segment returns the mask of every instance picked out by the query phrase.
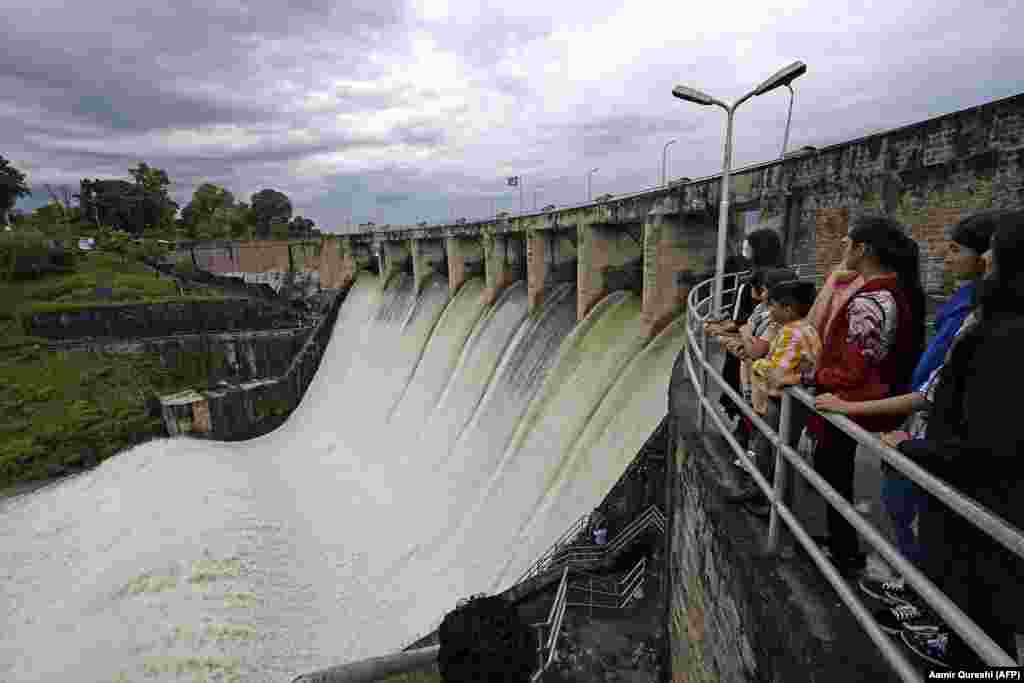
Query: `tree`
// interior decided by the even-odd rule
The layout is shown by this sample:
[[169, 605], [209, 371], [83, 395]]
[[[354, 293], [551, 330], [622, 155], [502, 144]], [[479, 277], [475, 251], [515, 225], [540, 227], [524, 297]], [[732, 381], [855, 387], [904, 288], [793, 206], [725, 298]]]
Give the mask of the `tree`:
[[212, 183], [203, 183], [196, 189], [190, 202], [182, 211], [181, 220], [182, 226], [189, 236], [194, 236], [198, 231], [198, 226], [211, 221], [218, 210], [234, 207], [234, 197], [231, 192]]
[[305, 218], [301, 216], [296, 216], [291, 221], [289, 225], [289, 237], [294, 238], [301, 238], [311, 236], [315, 223], [310, 219]]
[[252, 195], [251, 200], [251, 205], [254, 217], [257, 236], [264, 238], [271, 234], [271, 225], [276, 222], [283, 222], [285, 226], [285, 232], [287, 236], [287, 224], [292, 216], [292, 204], [286, 195], [272, 189], [264, 189]]
[[129, 169], [134, 182], [121, 180], [83, 179], [80, 184], [80, 191], [75, 197], [79, 199], [82, 214], [97, 225], [110, 225], [136, 235], [155, 230], [166, 230], [172, 225], [177, 206], [166, 192], [170, 182], [165, 171], [153, 168], [141, 162], [136, 168]]
[[5, 226], [9, 226], [8, 212], [13, 208], [19, 197], [31, 195], [31, 191], [27, 185], [25, 174], [9, 164], [6, 159], [0, 156], [0, 215]]
[[275, 240], [287, 240], [289, 237], [289, 223], [283, 220], [275, 219], [270, 226], [270, 237]]

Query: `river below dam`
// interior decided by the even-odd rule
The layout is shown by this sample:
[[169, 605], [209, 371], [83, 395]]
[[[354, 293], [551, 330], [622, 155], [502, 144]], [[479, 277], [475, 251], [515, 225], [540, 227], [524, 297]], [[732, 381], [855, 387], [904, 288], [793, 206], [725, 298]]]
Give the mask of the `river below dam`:
[[461, 597], [504, 590], [573, 522], [600, 502], [666, 413], [669, 376], [684, 339], [681, 319], [650, 341], [644, 336], [639, 296], [615, 291], [577, 324], [575, 285], [561, 284], [549, 291], [541, 311], [528, 316], [526, 283], [514, 283], [490, 306], [482, 304], [484, 283], [474, 278], [449, 297], [447, 279], [433, 277], [416, 296], [410, 275], [397, 276], [384, 288], [375, 275], [363, 274], [347, 294], [317, 375], [291, 418], [274, 432], [246, 442], [224, 443], [183, 438], [156, 440], [121, 453], [89, 471], [0, 502], [0, 681], [289, 681], [299, 673], [397, 650], [432, 630]]

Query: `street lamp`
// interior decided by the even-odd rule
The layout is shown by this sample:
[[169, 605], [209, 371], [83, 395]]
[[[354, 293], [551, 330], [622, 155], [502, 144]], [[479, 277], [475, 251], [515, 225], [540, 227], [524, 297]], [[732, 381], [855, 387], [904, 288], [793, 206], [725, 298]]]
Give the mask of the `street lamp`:
[[664, 187], [667, 183], [667, 165], [666, 167], [667, 159], [667, 155], [668, 147], [673, 144], [678, 140], [672, 139], [665, 144], [663, 149], [662, 164], [662, 184]]
[[534, 189], [533, 193], [534, 203], [534, 211], [538, 210], [537, 209], [537, 203], [538, 205], [537, 199], [539, 191], [543, 189], [538, 187]]
[[729, 180], [732, 151], [732, 134], [734, 114], [739, 105], [751, 97], [761, 95], [782, 86], [789, 86], [792, 81], [806, 72], [807, 68], [803, 62], [797, 61], [777, 72], [730, 106], [698, 90], [677, 84], [672, 91], [675, 97], [703, 106], [714, 105], [722, 107], [727, 112], [727, 120], [721, 188], [720, 210], [718, 231], [713, 303], [716, 314], [721, 308], [726, 237], [729, 215]]
[[599, 170], [598, 168], [593, 168], [588, 172], [587, 177], [587, 200], [590, 201], [591, 199], [591, 178], [593, 173]]
[[788, 111], [787, 120], [781, 154], [779, 159], [784, 158], [788, 144], [793, 103], [794, 96], [794, 92], [789, 82], [785, 85], [789, 89], [790, 95], [789, 107]]

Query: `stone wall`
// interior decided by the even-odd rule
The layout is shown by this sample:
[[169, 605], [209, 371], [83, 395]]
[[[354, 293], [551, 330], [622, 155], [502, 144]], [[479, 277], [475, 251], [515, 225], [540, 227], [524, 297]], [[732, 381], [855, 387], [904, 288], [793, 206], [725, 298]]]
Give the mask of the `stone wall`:
[[350, 241], [340, 237], [325, 237], [321, 239], [296, 241], [261, 240], [257, 241], [210, 241], [182, 243], [166, 260], [172, 263], [181, 258], [188, 258], [202, 271], [215, 275], [243, 279], [248, 282], [269, 284], [276, 292], [285, 287], [285, 296], [308, 296], [322, 289], [336, 290], [345, 288], [355, 276], [358, 258]]
[[76, 307], [71, 310], [35, 313], [24, 317], [23, 322], [26, 334], [57, 339], [89, 337], [111, 337], [118, 338], [170, 336], [170, 335], [239, 330], [264, 330], [299, 326], [303, 318], [297, 311], [282, 309], [267, 302], [244, 299], [221, 299], [217, 300], [189, 300], [158, 303], [132, 303]]
[[344, 296], [342, 292], [337, 295], [327, 314], [308, 337], [283, 374], [274, 378], [260, 380], [237, 386], [203, 392], [210, 416], [206, 436], [220, 440], [238, 440], [251, 438], [271, 431], [285, 421], [298, 404], [316, 373], [334, 327]]
[[170, 373], [190, 377], [205, 374], [207, 386], [214, 386], [220, 382], [241, 383], [268, 377], [275, 377], [285, 373], [314, 328], [308, 327], [260, 332], [249, 331], [234, 333], [182, 335], [168, 338], [154, 338], [112, 341], [80, 340], [54, 342], [49, 347], [64, 353], [82, 352], [99, 353], [136, 354], [147, 353], [159, 356], [162, 366]]
[[767, 523], [725, 500], [725, 495], [737, 492], [737, 473], [731, 453], [694, 433], [694, 398], [681, 353], [670, 382], [670, 457], [666, 482], [669, 513], [668, 586], [667, 624], [673, 682], [824, 681], [831, 683], [896, 680], [877, 650], [810, 560], [800, 549], [779, 555], [766, 552]]
[[[839, 260], [837, 241], [861, 214], [886, 214], [902, 222], [921, 246], [923, 278], [928, 292], [937, 293], [944, 288], [943, 245], [957, 219], [987, 208], [1024, 208], [1024, 95], [1019, 95], [851, 141], [793, 154], [779, 164], [763, 165], [734, 175], [729, 247], [736, 252], [743, 235], [756, 227], [771, 226], [784, 233], [790, 263], [817, 262], [820, 276]], [[710, 217], [716, 213], [720, 180], [712, 177], [680, 188], [685, 201], [704, 205]]]

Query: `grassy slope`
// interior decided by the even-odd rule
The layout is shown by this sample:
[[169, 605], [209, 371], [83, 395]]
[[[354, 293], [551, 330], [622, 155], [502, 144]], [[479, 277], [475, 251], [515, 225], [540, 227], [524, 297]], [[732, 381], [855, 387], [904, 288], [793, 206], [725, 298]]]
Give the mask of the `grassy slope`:
[[206, 374], [202, 364], [170, 373], [161, 368], [157, 354], [117, 355], [48, 351], [44, 340], [25, 336], [18, 315], [29, 311], [60, 305], [99, 303], [94, 293], [97, 285], [112, 287], [112, 297], [102, 302], [148, 302], [180, 299], [175, 283], [132, 261], [113, 254], [94, 252], [80, 259], [75, 273], [21, 282], [0, 282], [0, 490], [28, 481], [46, 478], [100, 461], [125, 448], [162, 434], [162, 420], [146, 414], [146, 398], [205, 383]]

